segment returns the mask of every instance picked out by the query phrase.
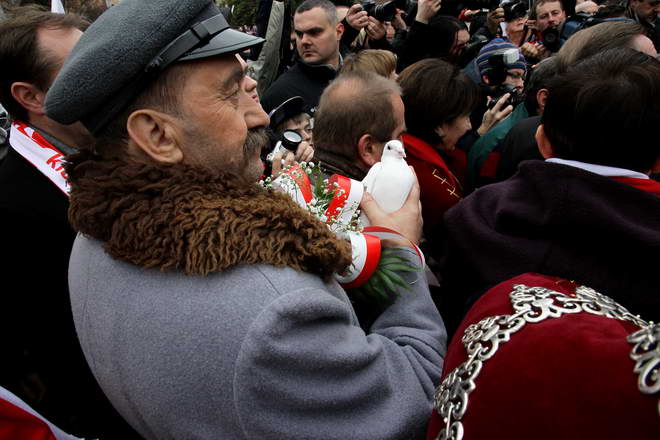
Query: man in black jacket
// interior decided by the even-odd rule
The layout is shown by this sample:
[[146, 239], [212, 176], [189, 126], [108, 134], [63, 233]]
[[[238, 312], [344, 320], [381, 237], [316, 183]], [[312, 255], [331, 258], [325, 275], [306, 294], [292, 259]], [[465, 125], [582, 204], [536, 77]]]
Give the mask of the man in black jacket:
[[63, 169], [64, 156], [75, 151], [76, 146], [91, 140], [82, 124], [62, 125], [46, 116], [44, 106], [46, 93], [69, 53], [79, 39], [86, 24], [77, 15], [55, 14], [32, 8], [18, 8], [10, 18], [0, 24], [0, 99], [13, 118], [7, 155], [0, 167], [0, 229], [2, 233], [2, 251], [0, 255], [0, 267], [3, 275], [1, 332], [5, 335], [0, 366], [0, 384], [17, 395], [48, 419], [64, 430], [79, 436], [122, 438], [132, 438], [133, 433], [108, 402], [91, 374], [77, 339], [71, 311], [67, 282], [68, 262], [75, 234], [67, 219], [69, 205], [67, 177]]
[[260, 102], [265, 110], [269, 112], [286, 100], [295, 96], [301, 96], [310, 107], [316, 107], [323, 90], [336, 75], [341, 63], [341, 58], [339, 50], [343, 27], [338, 21], [335, 6], [327, 0], [306, 0], [296, 11], [294, 17], [294, 29], [296, 36], [296, 46], [299, 58], [296, 64], [288, 71], [279, 77], [266, 91]]

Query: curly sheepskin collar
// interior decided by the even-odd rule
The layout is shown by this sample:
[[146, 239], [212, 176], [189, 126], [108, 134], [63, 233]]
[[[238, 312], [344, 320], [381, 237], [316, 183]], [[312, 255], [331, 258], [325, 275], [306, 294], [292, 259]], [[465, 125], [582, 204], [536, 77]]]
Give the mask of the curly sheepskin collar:
[[145, 268], [174, 269], [190, 274], [204, 275], [224, 270], [239, 264], [266, 264], [291, 267], [298, 270], [327, 277], [334, 272], [342, 272], [350, 263], [350, 245], [336, 238], [327, 227], [284, 195], [269, 191], [229, 173], [215, 173], [186, 165], [158, 166], [129, 162], [122, 159], [76, 158], [72, 157], [67, 167], [71, 186], [69, 219], [76, 230], [104, 242], [106, 251], [113, 257]]

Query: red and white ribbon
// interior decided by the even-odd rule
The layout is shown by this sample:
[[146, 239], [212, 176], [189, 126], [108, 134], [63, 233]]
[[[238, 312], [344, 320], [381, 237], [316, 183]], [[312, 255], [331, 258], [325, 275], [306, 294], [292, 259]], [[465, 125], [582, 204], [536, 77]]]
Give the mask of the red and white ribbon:
[[18, 121], [14, 121], [11, 126], [9, 139], [11, 147], [28, 161], [50, 180], [68, 197], [69, 191], [68, 177], [64, 170], [64, 154], [33, 129], [23, 122]]
[[340, 228], [345, 225], [348, 225], [358, 209], [364, 193], [364, 188], [361, 182], [334, 173], [329, 180], [329, 186], [336, 194], [325, 212], [326, 222], [334, 233], [341, 233]]
[[364, 228], [363, 233], [349, 233], [352, 250], [352, 261], [351, 265], [344, 274], [336, 274], [335, 279], [346, 289], [350, 289], [359, 287], [365, 283], [373, 274], [376, 270], [380, 261], [381, 253], [381, 240], [389, 239], [404, 240], [408, 241], [419, 257], [419, 262], [420, 268], [425, 268], [425, 258], [419, 247], [414, 244], [395, 231], [387, 228], [376, 226], [371, 226]]
[[0, 439], [16, 439], [53, 440], [81, 440], [81, 439], [65, 433], [51, 423], [16, 396], [4, 388], [0, 386]]
[[314, 199], [311, 183], [309, 177], [305, 171], [300, 165], [295, 165], [283, 171], [279, 177], [273, 181], [273, 186], [277, 188], [278, 190], [287, 194], [300, 206], [305, 209], [309, 209], [308, 203], [309, 205]]
[[349, 235], [352, 251], [352, 263], [344, 274], [335, 274], [335, 279], [346, 289], [357, 288], [366, 282], [373, 274], [376, 270], [380, 261], [381, 251], [381, 246], [380, 239], [374, 235], [350, 232]]

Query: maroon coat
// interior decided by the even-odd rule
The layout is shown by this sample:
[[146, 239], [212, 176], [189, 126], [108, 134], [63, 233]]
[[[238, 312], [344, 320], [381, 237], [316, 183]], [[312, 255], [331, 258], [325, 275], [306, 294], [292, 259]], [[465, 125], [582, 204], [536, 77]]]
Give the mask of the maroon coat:
[[445, 360], [441, 384], [437, 389], [427, 439], [436, 439], [440, 431], [449, 427], [463, 432], [463, 440], [495, 439], [534, 440], [630, 439], [647, 440], [660, 438], [660, 421], [658, 417], [658, 393], [648, 393], [654, 382], [652, 369], [635, 367], [651, 365], [654, 346], [660, 336], [656, 325], [655, 336], [646, 323], [594, 291], [563, 279], [533, 274], [525, 274], [495, 286], [479, 299], [469, 312], [451, 343]]

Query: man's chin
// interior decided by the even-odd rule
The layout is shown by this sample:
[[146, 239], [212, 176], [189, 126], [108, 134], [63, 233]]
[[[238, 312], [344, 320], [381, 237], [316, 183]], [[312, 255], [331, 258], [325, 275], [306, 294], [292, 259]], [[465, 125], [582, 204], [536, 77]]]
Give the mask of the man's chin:
[[317, 55], [306, 55], [308, 56], [303, 55], [303, 61], [307, 64], [312, 65], [316, 65], [321, 64], [321, 61]]

